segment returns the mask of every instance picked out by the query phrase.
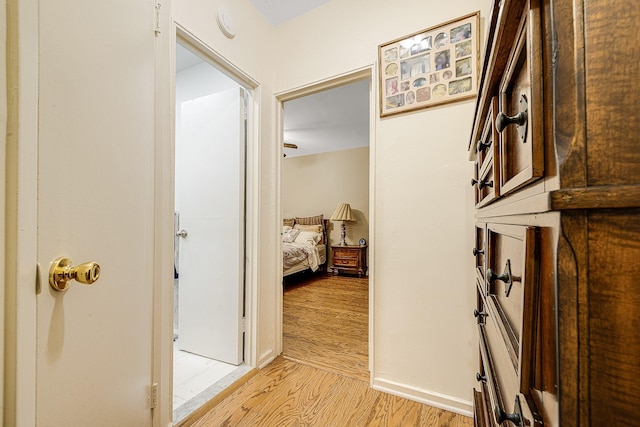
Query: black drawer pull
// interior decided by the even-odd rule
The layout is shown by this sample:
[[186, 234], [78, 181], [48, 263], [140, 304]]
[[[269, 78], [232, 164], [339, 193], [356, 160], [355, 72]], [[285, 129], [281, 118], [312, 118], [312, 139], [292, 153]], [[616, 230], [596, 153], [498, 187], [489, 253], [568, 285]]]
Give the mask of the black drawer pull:
[[498, 275], [491, 269], [487, 269], [487, 279], [490, 283], [495, 280], [499, 280], [503, 282], [507, 285], [505, 291], [506, 296], [509, 297], [509, 296], [513, 283], [510, 264], [510, 260], [507, 260], [504, 273]]
[[512, 422], [515, 426], [522, 426], [522, 421], [521, 416], [517, 412], [511, 413], [507, 413], [498, 405], [496, 405], [495, 410], [495, 414], [496, 420], [498, 425], [502, 424], [504, 421], [508, 421]]
[[477, 150], [478, 152], [482, 152], [489, 148], [492, 144], [492, 141], [484, 142], [481, 139], [477, 144]]
[[485, 322], [485, 317], [489, 316], [487, 315], [489, 314], [484, 311], [479, 311], [476, 309], [474, 309], [474, 316], [477, 320], [477, 323], [480, 324], [484, 324]]
[[485, 382], [486, 384], [487, 379], [486, 375], [481, 375], [480, 373], [476, 373], [476, 380], [479, 382]]
[[478, 188], [481, 189], [485, 187], [493, 187], [493, 181], [480, 181], [478, 185]]
[[528, 104], [526, 96], [523, 94], [520, 99], [520, 112], [513, 116], [508, 116], [502, 112], [499, 113], [496, 118], [496, 130], [501, 133], [508, 126], [513, 124], [517, 125], [521, 139], [524, 143], [526, 141], [527, 133], [528, 111]]
[[484, 254], [484, 249], [473, 248], [473, 255], [476, 256], [480, 254]]
[[479, 317], [485, 317], [489, 315], [484, 311], [479, 311], [476, 309], [474, 309], [474, 317], [478, 318]]

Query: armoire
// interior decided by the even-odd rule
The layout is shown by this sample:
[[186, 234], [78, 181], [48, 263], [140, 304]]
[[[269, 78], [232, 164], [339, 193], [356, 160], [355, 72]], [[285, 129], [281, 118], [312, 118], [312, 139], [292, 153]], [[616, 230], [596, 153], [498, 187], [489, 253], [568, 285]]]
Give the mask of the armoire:
[[636, 0], [496, 0], [486, 22], [488, 30], [480, 63], [479, 91], [468, 150], [475, 167], [471, 181], [475, 196], [475, 246], [466, 263], [475, 262], [476, 321], [478, 325], [478, 367], [474, 397], [475, 426], [603, 426], [640, 426], [640, 3]]

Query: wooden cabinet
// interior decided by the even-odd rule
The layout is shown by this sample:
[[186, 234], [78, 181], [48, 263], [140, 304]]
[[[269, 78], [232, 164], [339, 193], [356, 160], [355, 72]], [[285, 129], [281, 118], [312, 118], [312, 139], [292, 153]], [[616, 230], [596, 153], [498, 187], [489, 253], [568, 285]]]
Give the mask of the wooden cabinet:
[[330, 269], [336, 274], [340, 272], [340, 271], [353, 273], [357, 273], [361, 277], [366, 274], [367, 269], [366, 258], [367, 245], [362, 246], [332, 246], [332, 251], [333, 263]]
[[625, 37], [631, 27], [638, 29], [640, 10], [633, 1], [542, 0], [496, 0], [490, 16], [474, 123], [468, 147], [474, 165], [473, 176], [476, 221], [473, 256], [468, 265], [476, 271], [472, 285], [478, 301], [474, 313], [478, 327], [478, 368], [473, 396], [475, 426], [550, 426], [554, 427], [639, 425], [640, 413], [640, 335], [636, 326], [640, 323], [640, 148], [638, 144], [640, 91], [632, 89], [640, 79], [640, 43], [611, 43]]

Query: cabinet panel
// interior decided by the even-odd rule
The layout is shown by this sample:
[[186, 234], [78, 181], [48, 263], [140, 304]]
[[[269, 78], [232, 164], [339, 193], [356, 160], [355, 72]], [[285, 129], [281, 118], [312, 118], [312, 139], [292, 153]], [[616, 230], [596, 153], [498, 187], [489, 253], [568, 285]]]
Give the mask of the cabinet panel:
[[350, 258], [357, 259], [359, 254], [357, 251], [354, 251], [350, 249], [340, 248], [335, 248], [333, 249], [334, 253], [334, 257], [337, 258]]
[[495, 126], [495, 118], [498, 108], [498, 98], [495, 96], [490, 105], [490, 107], [481, 135], [480, 139], [477, 143], [477, 151], [476, 195], [476, 206], [479, 208], [490, 203], [500, 195], [499, 188], [498, 168], [494, 166], [498, 155], [498, 135]]
[[588, 263], [589, 273], [588, 296], [590, 350], [589, 355], [591, 378], [589, 398], [591, 406], [591, 425], [638, 425], [640, 393], [640, 334], [637, 329], [640, 322], [640, 226], [640, 209], [622, 209], [613, 211], [591, 211], [588, 215]]
[[535, 8], [524, 14], [516, 40], [500, 86], [500, 111], [496, 118], [496, 129], [500, 135], [499, 160], [500, 166], [499, 177], [500, 181], [499, 192], [504, 195], [543, 176], [544, 168], [544, 146], [542, 122], [542, 84], [539, 78], [541, 73], [540, 28], [539, 8]]
[[495, 224], [487, 224], [487, 265], [486, 276], [488, 309], [493, 315], [511, 360], [513, 370], [520, 375], [520, 389], [524, 392], [531, 386], [533, 379], [534, 350], [536, 341], [538, 304], [538, 255], [536, 251], [536, 227]]
[[477, 224], [475, 227], [475, 245], [473, 249], [473, 253], [475, 260], [475, 265], [476, 275], [479, 285], [481, 286], [483, 295], [486, 295], [485, 270], [486, 272], [486, 258], [485, 254], [487, 253], [486, 242], [486, 224]]
[[543, 422], [532, 399], [528, 398], [519, 392], [517, 377], [510, 369], [509, 357], [503, 346], [494, 344], [499, 337], [499, 333], [492, 322], [487, 321], [486, 325], [479, 324], [478, 327], [480, 339], [481, 369], [485, 374], [480, 378], [483, 394], [487, 394], [492, 425], [515, 427], [528, 426], [542, 426]]

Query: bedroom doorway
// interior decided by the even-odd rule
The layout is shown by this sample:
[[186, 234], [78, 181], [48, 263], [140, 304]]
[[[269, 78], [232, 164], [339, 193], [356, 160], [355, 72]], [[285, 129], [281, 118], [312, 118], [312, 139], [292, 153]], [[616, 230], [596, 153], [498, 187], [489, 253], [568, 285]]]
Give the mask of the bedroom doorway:
[[[372, 105], [372, 84], [370, 69], [353, 75], [280, 97], [281, 105], [283, 142], [280, 173], [280, 202], [283, 221], [281, 225], [283, 234], [282, 354], [285, 358], [354, 378], [369, 381], [369, 347], [370, 290], [368, 270], [370, 255], [370, 153]], [[337, 212], [348, 208], [350, 221], [336, 221]], [[346, 247], [341, 246], [341, 227], [344, 222], [346, 226]], [[307, 256], [291, 254], [291, 245], [302, 248]], [[313, 232], [320, 233], [314, 241], [307, 238]], [[353, 265], [357, 268], [338, 268]]]
[[246, 205], [247, 115], [250, 92], [186, 43], [177, 40], [176, 49], [175, 100], [175, 136], [174, 285], [173, 420], [179, 422], [250, 369], [244, 364], [245, 341], [244, 322]]

